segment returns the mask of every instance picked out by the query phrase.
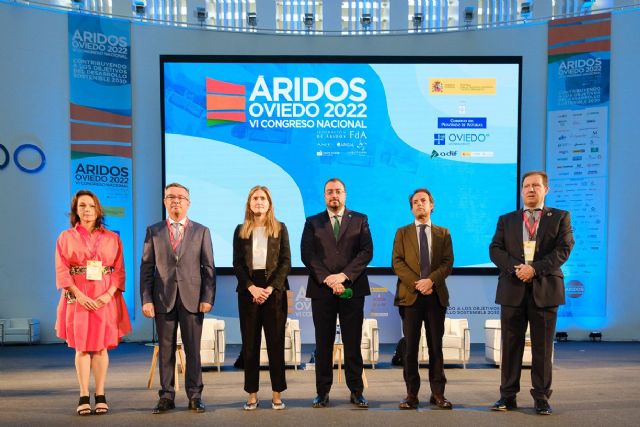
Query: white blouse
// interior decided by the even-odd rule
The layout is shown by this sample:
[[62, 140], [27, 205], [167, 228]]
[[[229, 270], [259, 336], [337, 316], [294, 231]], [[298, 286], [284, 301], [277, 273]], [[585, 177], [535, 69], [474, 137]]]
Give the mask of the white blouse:
[[252, 266], [253, 270], [266, 269], [267, 250], [268, 238], [266, 232], [266, 227], [255, 227], [252, 232], [252, 238], [253, 264]]

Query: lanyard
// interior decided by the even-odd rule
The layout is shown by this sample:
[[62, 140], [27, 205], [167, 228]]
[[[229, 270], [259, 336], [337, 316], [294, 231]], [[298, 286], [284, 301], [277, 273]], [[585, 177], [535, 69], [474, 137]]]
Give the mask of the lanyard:
[[104, 234], [101, 230], [97, 230], [98, 234], [94, 241], [93, 246], [90, 241], [91, 234], [86, 230], [87, 236], [79, 230], [77, 230], [85, 246], [89, 251], [89, 260], [96, 260], [99, 244]]
[[175, 251], [180, 242], [184, 236], [186, 229], [188, 225], [188, 218], [185, 222], [183, 232], [180, 234], [179, 232], [179, 238], [177, 239], [174, 238], [171, 222], [168, 218], [166, 221], [168, 229], [170, 239], [170, 243], [173, 250]]
[[[523, 220], [529, 236], [529, 240], [534, 240], [535, 235], [542, 215], [538, 216], [538, 219], [534, 218], [534, 220], [533, 224], [530, 224], [528, 216], [524, 210], [523, 211]], [[535, 216], [535, 212], [534, 210], [534, 214]]]

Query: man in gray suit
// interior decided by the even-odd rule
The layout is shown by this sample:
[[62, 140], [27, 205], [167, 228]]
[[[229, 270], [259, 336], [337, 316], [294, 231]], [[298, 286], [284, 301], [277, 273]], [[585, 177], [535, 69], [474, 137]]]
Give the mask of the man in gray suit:
[[170, 217], [147, 228], [140, 271], [140, 284], [143, 315], [155, 319], [159, 343], [160, 398], [152, 413], [159, 414], [174, 408], [175, 388], [176, 337], [179, 324], [186, 357], [186, 373], [185, 386], [190, 410], [200, 413], [206, 411], [201, 396], [203, 387], [200, 354], [200, 346], [204, 314], [212, 309], [215, 296], [215, 272], [211, 236], [208, 228], [187, 218], [187, 212], [190, 205], [188, 188], [173, 182], [165, 187], [164, 204]]

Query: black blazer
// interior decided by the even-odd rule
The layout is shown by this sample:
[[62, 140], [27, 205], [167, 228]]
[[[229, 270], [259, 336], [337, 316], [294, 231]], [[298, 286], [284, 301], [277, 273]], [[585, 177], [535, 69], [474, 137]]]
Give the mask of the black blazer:
[[332, 298], [333, 294], [330, 288], [322, 283], [328, 275], [342, 272], [350, 278], [344, 285], [353, 289], [353, 296], [361, 296], [370, 295], [370, 291], [366, 268], [373, 256], [373, 243], [366, 215], [345, 208], [341, 223], [340, 232], [337, 242], [334, 236], [333, 229], [328, 213], [324, 211], [306, 219], [301, 241], [301, 257], [304, 264], [309, 270], [306, 298]]
[[[534, 260], [532, 265], [536, 272], [533, 282], [533, 295], [535, 303], [538, 307], [549, 307], [565, 304], [564, 276], [561, 267], [568, 258], [574, 245], [574, 241], [569, 212], [555, 208], [543, 207], [537, 233]], [[498, 221], [496, 230], [489, 248], [490, 258], [500, 270], [495, 302], [502, 305], [519, 306], [525, 296], [525, 285], [516, 277], [514, 266], [524, 263], [523, 232], [523, 210], [518, 210], [501, 216]]]
[[[282, 227], [280, 232], [277, 238], [268, 236], [266, 267], [267, 280], [267, 284], [280, 291], [290, 290], [287, 277], [291, 269], [291, 259], [289, 239], [287, 229], [284, 223], [281, 223]], [[248, 239], [242, 239], [239, 235], [242, 224], [239, 224], [235, 230], [233, 240], [233, 268], [238, 281], [236, 291], [246, 290], [251, 284], [251, 278], [253, 270], [253, 257], [252, 236], [251, 234]]]
[[142, 259], [140, 269], [140, 291], [142, 304], [153, 303], [155, 311], [161, 313], [168, 313], [173, 309], [178, 289], [182, 303], [189, 312], [198, 314], [200, 301], [214, 305], [216, 282], [211, 235], [208, 228], [196, 222], [189, 220], [181, 243], [176, 254], [171, 247], [168, 227], [165, 220], [148, 227], [144, 243]]

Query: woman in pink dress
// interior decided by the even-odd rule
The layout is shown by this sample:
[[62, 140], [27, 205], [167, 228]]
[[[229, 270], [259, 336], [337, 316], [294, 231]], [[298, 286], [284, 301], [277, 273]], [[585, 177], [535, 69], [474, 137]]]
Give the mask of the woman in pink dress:
[[[70, 216], [71, 228], [62, 232], [57, 241], [56, 250], [56, 287], [62, 292], [57, 311], [56, 332], [58, 337], [65, 340], [69, 347], [76, 349], [75, 363], [80, 390], [80, 398], [77, 410], [78, 415], [103, 414], [108, 412], [104, 389], [109, 360], [107, 350], [115, 348], [122, 337], [131, 331], [131, 324], [122, 294], [125, 284], [125, 276], [121, 241], [118, 235], [104, 228], [102, 208], [96, 195], [86, 190], [79, 190], [72, 199]], [[95, 383], [95, 413], [91, 409], [89, 397], [89, 382], [92, 371]]]

